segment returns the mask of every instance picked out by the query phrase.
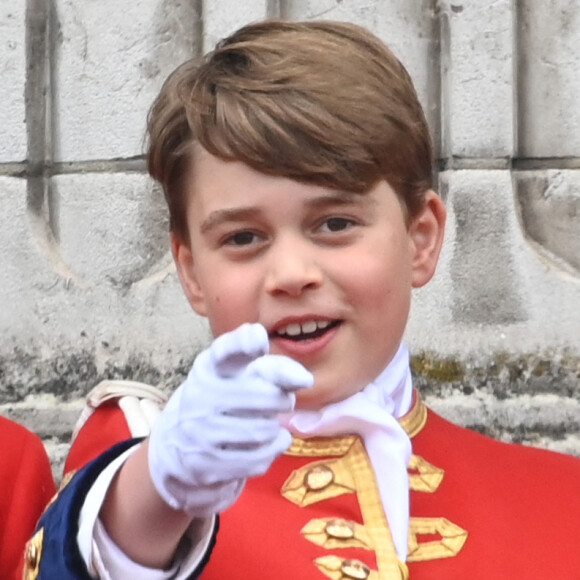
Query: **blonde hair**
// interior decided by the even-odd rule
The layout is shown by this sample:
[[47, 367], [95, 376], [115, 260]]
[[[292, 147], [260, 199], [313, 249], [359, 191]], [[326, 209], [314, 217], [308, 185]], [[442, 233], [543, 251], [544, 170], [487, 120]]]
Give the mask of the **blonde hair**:
[[226, 160], [239, 160], [259, 171], [322, 186], [363, 193], [381, 179], [386, 179], [396, 192], [411, 217], [421, 208], [425, 191], [431, 187], [433, 164], [431, 140], [424, 114], [409, 74], [392, 52], [373, 33], [353, 24], [325, 21], [297, 22], [265, 21], [244, 27], [219, 43], [214, 50], [198, 61], [187, 61], [173, 72], [166, 81], [149, 114], [147, 164], [151, 176], [162, 184], [170, 212], [171, 228], [178, 235], [188, 239], [185, 217], [186, 202], [183, 182], [190, 173], [192, 145], [197, 142], [212, 154]]

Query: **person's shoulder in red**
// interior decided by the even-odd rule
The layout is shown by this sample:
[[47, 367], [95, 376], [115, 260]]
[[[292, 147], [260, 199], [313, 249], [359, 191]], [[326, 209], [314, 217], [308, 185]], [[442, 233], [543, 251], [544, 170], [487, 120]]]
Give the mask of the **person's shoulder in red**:
[[[410, 568], [411, 577], [423, 578], [423, 570], [430, 566], [426, 577], [439, 578], [464, 577], [497, 577], [498, 570], [502, 571], [502, 578], [534, 577], [575, 578], [577, 546], [577, 524], [580, 511], [580, 458], [528, 446], [505, 443], [449, 422], [429, 409], [424, 427], [413, 438], [413, 453], [429, 463], [429, 469], [439, 472], [441, 480], [428, 493], [417, 491], [411, 493], [411, 518], [442, 518], [460, 528], [467, 538], [464, 546], [452, 557], [437, 559], [427, 563], [416, 558]], [[473, 563], [478, 562], [477, 573], [473, 572]], [[481, 556], [493, 554], [493, 559]]]
[[31, 536], [43, 510], [55, 493], [55, 486], [49, 460], [43, 444], [39, 437], [24, 427], [4, 417], [0, 417], [0, 490], [0, 568], [3, 579], [22, 578], [19, 562], [27, 540]]

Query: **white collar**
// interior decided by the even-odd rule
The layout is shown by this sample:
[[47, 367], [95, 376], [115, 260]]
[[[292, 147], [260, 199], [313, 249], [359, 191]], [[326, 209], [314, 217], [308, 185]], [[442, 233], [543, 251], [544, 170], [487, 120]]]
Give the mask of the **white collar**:
[[409, 436], [397, 420], [408, 412], [412, 406], [413, 391], [408, 349], [403, 342], [390, 363], [376, 379], [359, 392], [342, 401], [328, 405], [317, 411], [297, 410], [284, 418], [284, 423], [293, 434], [301, 437], [358, 434], [363, 440], [374, 470], [382, 502], [398, 556], [404, 562], [407, 556], [409, 519], [409, 482], [407, 469], [411, 456], [412, 448]]

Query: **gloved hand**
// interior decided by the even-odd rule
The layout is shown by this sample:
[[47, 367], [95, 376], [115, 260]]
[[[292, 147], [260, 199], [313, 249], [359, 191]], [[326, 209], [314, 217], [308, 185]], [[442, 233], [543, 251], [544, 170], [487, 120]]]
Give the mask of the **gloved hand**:
[[152, 429], [149, 444], [149, 468], [155, 487], [166, 502], [174, 509], [182, 510], [195, 517], [203, 517], [220, 512], [234, 503], [241, 492], [247, 478], [265, 473], [275, 458], [290, 447], [292, 436], [279, 422], [277, 415], [294, 409], [295, 391], [313, 385], [313, 375], [296, 361], [282, 355], [270, 355], [267, 331], [261, 324], [244, 324], [235, 330], [218, 337], [211, 346], [197, 357], [186, 380], [174, 393]]

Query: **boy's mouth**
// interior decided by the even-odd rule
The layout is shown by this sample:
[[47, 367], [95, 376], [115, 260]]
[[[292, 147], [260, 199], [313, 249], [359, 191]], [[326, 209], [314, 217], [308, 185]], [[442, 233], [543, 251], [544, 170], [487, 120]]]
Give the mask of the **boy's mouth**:
[[293, 322], [280, 327], [271, 333], [271, 337], [288, 339], [294, 341], [304, 341], [316, 339], [323, 335], [331, 329], [334, 328], [340, 324], [340, 320], [309, 320], [301, 322]]

